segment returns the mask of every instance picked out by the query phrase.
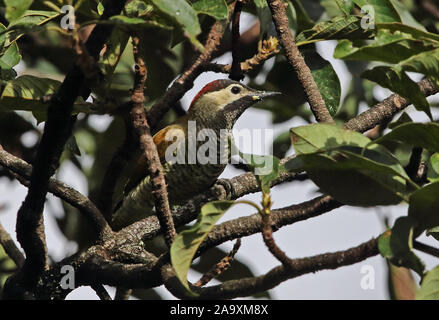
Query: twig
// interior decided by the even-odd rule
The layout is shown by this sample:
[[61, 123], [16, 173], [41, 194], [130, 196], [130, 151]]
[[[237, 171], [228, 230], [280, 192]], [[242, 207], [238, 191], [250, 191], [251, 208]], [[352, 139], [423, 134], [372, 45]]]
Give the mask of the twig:
[[203, 70], [202, 66], [210, 61], [212, 54], [217, 48], [224, 33], [227, 27], [229, 19], [222, 21], [216, 21], [212, 26], [205, 44], [205, 49], [195, 61], [193, 65], [176, 80], [173, 83], [165, 93], [151, 108], [148, 113], [148, 119], [150, 127], [154, 129], [160, 120], [171, 107], [175, 103], [182, 98], [185, 93], [193, 87], [194, 80], [201, 74]]
[[[230, 299], [247, 296], [271, 289], [285, 281], [302, 275], [328, 269], [336, 269], [340, 267], [354, 264], [378, 254], [378, 242], [376, 238], [370, 240], [355, 247], [346, 250], [322, 254], [310, 257], [293, 259], [291, 260], [292, 268], [282, 265], [274, 268], [267, 273], [261, 276], [227, 281], [221, 284], [204, 288], [194, 288], [202, 299]], [[178, 298], [187, 298], [185, 295]]]
[[272, 255], [278, 260], [286, 267], [290, 267], [293, 261], [288, 257], [284, 251], [279, 248], [275, 241], [273, 237], [273, 231], [272, 227], [271, 214], [262, 214], [262, 235], [264, 242]]
[[[273, 209], [270, 214], [271, 218], [271, 226], [275, 232], [284, 226], [289, 225], [315, 217], [331, 211], [343, 205], [329, 196], [321, 196], [299, 204], [293, 205], [278, 209]], [[252, 235], [260, 232], [262, 223], [261, 219], [261, 215], [258, 213], [252, 215], [230, 220], [215, 226], [212, 230], [206, 237], [200, 247], [200, 252], [216, 246], [227, 241]]]
[[422, 155], [423, 149], [419, 147], [413, 147], [412, 150], [408, 165], [405, 168], [406, 171], [408, 175], [413, 181], [417, 182], [421, 182], [422, 178], [422, 172], [418, 175], [421, 165], [422, 167]]
[[431, 255], [439, 258], [439, 249], [426, 244], [420, 242], [416, 240], [414, 240], [413, 243], [413, 248], [417, 249], [418, 250]]
[[10, 237], [9, 233], [5, 230], [1, 224], [0, 225], [0, 244], [4, 249], [6, 253], [14, 262], [19, 269], [23, 266], [25, 260], [23, 255], [16, 245], [12, 238]]
[[[260, 23], [258, 19], [247, 31], [243, 32], [240, 36], [240, 46], [241, 52], [249, 52], [253, 51], [255, 47], [259, 40], [260, 30]], [[232, 41], [222, 41], [220, 45], [217, 50], [213, 53], [211, 58], [214, 59], [232, 50]], [[225, 37], [224, 40], [230, 40]]]
[[231, 252], [219, 262], [214, 266], [195, 283], [194, 286], [202, 287], [203, 286], [210, 282], [212, 279], [216, 278], [229, 268], [234, 259], [234, 257], [238, 251], [241, 245], [241, 240], [242, 239], [238, 238]]
[[[279, 53], [278, 41], [275, 37], [271, 37], [267, 40], [259, 41], [258, 46], [258, 52], [252, 57], [241, 63], [240, 65], [242, 73], [246, 73], [251, 71], [257, 66], [261, 65], [265, 61]], [[225, 65], [214, 63], [205, 64], [204, 71], [211, 71], [219, 73], [230, 73], [233, 65]]]
[[439, 20], [439, 8], [430, 0], [421, 0], [421, 6], [437, 20]]
[[318, 88], [314, 80], [310, 70], [300, 52], [296, 44], [293, 36], [290, 30], [286, 13], [286, 4], [280, 0], [266, 0], [271, 10], [273, 20], [281, 43], [285, 51], [285, 55], [288, 61], [295, 71], [305, 93], [311, 109], [315, 117], [318, 122], [334, 122], [329, 112]]
[[100, 299], [101, 300], [112, 300], [110, 296], [107, 291], [102, 284], [95, 284], [90, 286], [95, 291], [97, 295]]
[[132, 107], [130, 114], [134, 131], [139, 140], [140, 147], [146, 156], [148, 167], [148, 171], [151, 181], [155, 202], [156, 214], [159, 220], [161, 228], [165, 231], [165, 239], [168, 247], [170, 247], [176, 235], [174, 224], [170, 209], [168, 198], [166, 183], [162, 166], [158, 154], [156, 146], [151, 135], [150, 128], [148, 124], [144, 107], [144, 88], [147, 74], [146, 65], [139, 53], [139, 45], [140, 41], [137, 36], [133, 36], [133, 50], [135, 62], [135, 79], [131, 97]]
[[236, 0], [235, 2], [234, 9], [232, 17], [232, 56], [233, 60], [229, 76], [230, 79], [237, 81], [241, 81], [244, 77], [241, 69], [240, 44], [240, 18], [243, 5], [242, 0]]

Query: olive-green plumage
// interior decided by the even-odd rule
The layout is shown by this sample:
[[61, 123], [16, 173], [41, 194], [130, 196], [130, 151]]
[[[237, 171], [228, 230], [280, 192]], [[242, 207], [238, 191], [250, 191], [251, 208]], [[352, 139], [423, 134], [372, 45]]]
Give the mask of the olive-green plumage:
[[[191, 104], [188, 113], [154, 135], [154, 139], [164, 170], [170, 205], [176, 205], [181, 204], [212, 186], [225, 168], [230, 157], [228, 144], [232, 136], [232, 128], [236, 121], [246, 109], [266, 96], [270, 96], [277, 93], [263, 92], [257, 91], [237, 82], [229, 80], [217, 80], [206, 85], [194, 99]], [[114, 215], [112, 224], [115, 229], [119, 229], [145, 217], [154, 214], [154, 200], [149, 176], [147, 176], [146, 160], [144, 156], [139, 159], [135, 172], [125, 188], [125, 195]]]

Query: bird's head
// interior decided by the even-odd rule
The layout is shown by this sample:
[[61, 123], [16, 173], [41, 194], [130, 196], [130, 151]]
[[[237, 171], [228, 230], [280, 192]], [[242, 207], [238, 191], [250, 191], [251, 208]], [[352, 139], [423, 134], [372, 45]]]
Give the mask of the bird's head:
[[189, 114], [193, 119], [202, 121], [207, 124], [211, 123], [231, 129], [236, 121], [246, 109], [265, 98], [279, 94], [281, 93], [275, 92], [258, 91], [236, 81], [222, 79], [211, 82], [204, 86], [194, 98], [189, 109]]

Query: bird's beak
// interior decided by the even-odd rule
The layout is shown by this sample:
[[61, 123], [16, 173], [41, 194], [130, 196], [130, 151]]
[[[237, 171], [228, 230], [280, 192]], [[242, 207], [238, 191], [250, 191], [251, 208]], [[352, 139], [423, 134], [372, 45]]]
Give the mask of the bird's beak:
[[280, 92], [261, 91], [259, 91], [251, 97], [254, 99], [252, 100], [259, 101], [268, 97], [279, 95], [283, 94]]

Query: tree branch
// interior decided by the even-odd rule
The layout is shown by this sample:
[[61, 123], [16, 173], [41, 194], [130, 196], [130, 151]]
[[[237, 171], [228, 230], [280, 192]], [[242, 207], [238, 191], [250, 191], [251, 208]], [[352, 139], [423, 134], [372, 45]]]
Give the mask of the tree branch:
[[229, 78], [236, 81], [240, 81], [244, 78], [243, 73], [241, 69], [240, 46], [240, 18], [243, 5], [242, 0], [236, 0], [235, 2], [234, 9], [232, 17], [232, 56], [233, 60], [229, 76]]
[[423, 252], [439, 258], [439, 249], [428, 245], [423, 243], [416, 240], [414, 240], [413, 243], [413, 248]]
[[160, 223], [161, 228], [165, 231], [165, 239], [168, 247], [170, 247], [176, 235], [174, 224], [169, 204], [166, 183], [163, 170], [157, 150], [156, 146], [151, 135], [150, 128], [148, 124], [144, 107], [144, 89], [147, 73], [146, 66], [142, 58], [139, 53], [139, 37], [133, 35], [133, 50], [135, 62], [135, 76], [134, 87], [132, 91], [131, 100], [132, 106], [130, 114], [134, 131], [139, 140], [140, 147], [146, 156], [148, 167], [148, 172], [150, 177], [155, 203], [156, 214]]
[[[271, 37], [267, 40], [259, 41], [258, 46], [258, 52], [252, 57], [243, 62], [241, 62], [240, 66], [242, 73], [246, 73], [251, 71], [257, 66], [261, 65], [265, 61], [279, 53], [278, 41], [275, 37]], [[233, 65], [226, 65], [214, 63], [209, 63], [204, 66], [204, 71], [211, 71], [219, 73], [230, 73]]]
[[[411, 103], [397, 94], [393, 94], [369, 109], [353, 118], [346, 123], [345, 123], [344, 127], [350, 130], [364, 132], [375, 127], [377, 125], [384, 121], [390, 120], [393, 116], [393, 115], [409, 106]], [[427, 97], [438, 93], [439, 91], [429, 79], [426, 78], [418, 82], [421, 92]]]
[[286, 13], [286, 4], [280, 0], [266, 0], [271, 10], [273, 20], [281, 43], [285, 51], [285, 55], [288, 61], [295, 71], [300, 82], [303, 88], [311, 109], [315, 117], [318, 122], [334, 122], [329, 112], [318, 88], [314, 80], [310, 70], [300, 52], [296, 44], [293, 36], [290, 30]]
[[90, 285], [92, 286], [90, 287], [95, 291], [97, 295], [100, 299], [101, 300], [112, 300], [106, 289], [105, 289], [103, 285], [99, 284]]
[[25, 260], [23, 255], [16, 245], [15, 243], [9, 234], [3, 227], [0, 223], [0, 244], [4, 249], [4, 250], [8, 256], [12, 259], [17, 267], [20, 268], [23, 266]]
[[234, 246], [230, 252], [220, 261], [216, 264], [205, 274], [193, 285], [196, 286], [201, 287], [203, 286], [210, 282], [212, 279], [216, 278], [229, 268], [234, 259], [234, 257], [238, 251], [241, 245], [241, 240], [242, 239], [238, 238]]
[[[328, 212], [343, 205], [329, 196], [321, 196], [302, 203], [289, 206], [271, 211], [271, 225], [274, 231], [280, 229], [281, 227], [312, 218]], [[214, 227], [210, 233], [208, 234], [200, 247], [200, 252], [216, 246], [227, 241], [252, 235], [260, 232], [262, 223], [261, 217], [259, 213], [224, 222]]]
[[228, 281], [222, 284], [205, 288], [200, 288], [196, 290], [203, 299], [230, 299], [247, 296], [268, 290], [273, 288], [286, 280], [294, 278], [304, 274], [315, 272], [327, 269], [336, 269], [340, 267], [357, 263], [378, 254], [377, 238], [374, 238], [358, 246], [342, 251], [327, 253], [305, 258], [292, 259], [292, 267], [279, 266], [273, 269], [264, 275], [256, 277]]
[[[78, 60], [71, 71], [67, 74], [63, 82], [51, 100], [48, 110], [47, 119], [41, 141], [38, 147], [27, 195], [17, 214], [17, 238], [26, 253], [26, 258], [24, 266], [16, 275], [15, 280], [10, 281], [11, 286], [5, 286], [5, 292], [12, 287], [21, 287], [25, 290], [31, 290], [36, 285], [38, 278], [47, 267], [47, 248], [45, 240], [43, 217], [43, 209], [50, 179], [59, 165], [59, 159], [67, 140], [71, 133], [75, 119], [71, 115], [76, 98], [81, 95], [86, 99], [90, 91], [85, 87], [86, 77], [82, 69], [81, 63], [87, 64], [90, 60], [96, 61], [107, 38], [111, 32], [112, 26], [106, 25], [96, 25], [85, 45], [86, 52]], [[123, 8], [125, 1], [111, 1], [105, 9], [101, 19], [106, 20], [110, 17], [119, 13]], [[15, 282], [18, 286], [11, 284]]]
[[[103, 242], [111, 237], [112, 232], [110, 227], [100, 212], [93, 203], [88, 198], [69, 186], [53, 178], [49, 178], [48, 191], [78, 209], [86, 218], [94, 229], [98, 241]], [[2, 150], [0, 145], [0, 165], [8, 169], [21, 177], [20, 182], [26, 186], [28, 186], [32, 170], [32, 166], [20, 159], [10, 154], [4, 150]]]

